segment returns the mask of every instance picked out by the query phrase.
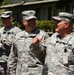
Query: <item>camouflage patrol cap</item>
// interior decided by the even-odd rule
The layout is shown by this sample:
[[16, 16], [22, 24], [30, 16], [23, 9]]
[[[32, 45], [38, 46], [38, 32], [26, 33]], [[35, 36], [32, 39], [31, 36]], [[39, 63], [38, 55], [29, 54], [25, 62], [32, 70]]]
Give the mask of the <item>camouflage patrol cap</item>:
[[6, 11], [1, 14], [1, 18], [10, 18], [8, 17], [12, 16], [12, 11]]
[[69, 13], [64, 12], [60, 12], [58, 16], [51, 17], [55, 20], [62, 21], [60, 20], [68, 21], [72, 23], [74, 23], [74, 15]]
[[33, 10], [25, 10], [27, 11], [23, 11], [22, 14], [23, 19], [28, 20], [33, 19], [33, 18], [37, 19], [35, 15], [36, 12]]

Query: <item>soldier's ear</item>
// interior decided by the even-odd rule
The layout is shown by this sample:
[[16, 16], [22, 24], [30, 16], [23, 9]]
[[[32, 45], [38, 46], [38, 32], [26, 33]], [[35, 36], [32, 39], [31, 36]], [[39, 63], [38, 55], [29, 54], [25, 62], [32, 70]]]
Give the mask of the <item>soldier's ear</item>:
[[10, 20], [13, 21], [14, 20], [13, 17], [10, 17]]
[[23, 19], [22, 22], [24, 26], [26, 24], [26, 20]]
[[22, 22], [25, 22], [25, 19], [22, 19]]
[[69, 22], [65, 22], [65, 28], [69, 27]]

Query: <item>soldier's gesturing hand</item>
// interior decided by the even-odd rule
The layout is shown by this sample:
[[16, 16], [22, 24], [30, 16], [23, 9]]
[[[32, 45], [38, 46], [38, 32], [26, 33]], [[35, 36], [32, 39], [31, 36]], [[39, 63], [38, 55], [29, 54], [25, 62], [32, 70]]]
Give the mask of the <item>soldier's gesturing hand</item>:
[[32, 40], [32, 44], [39, 44], [39, 42], [40, 42], [42, 38], [37, 36]]

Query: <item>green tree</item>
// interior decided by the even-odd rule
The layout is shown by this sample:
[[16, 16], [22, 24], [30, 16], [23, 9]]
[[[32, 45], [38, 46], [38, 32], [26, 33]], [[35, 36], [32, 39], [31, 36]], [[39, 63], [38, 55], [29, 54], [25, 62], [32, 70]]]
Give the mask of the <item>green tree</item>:
[[2, 5], [2, 2], [5, 0], [0, 0], [0, 5]]
[[2, 5], [6, 5], [10, 3], [10, 0], [3, 0], [2, 3]]

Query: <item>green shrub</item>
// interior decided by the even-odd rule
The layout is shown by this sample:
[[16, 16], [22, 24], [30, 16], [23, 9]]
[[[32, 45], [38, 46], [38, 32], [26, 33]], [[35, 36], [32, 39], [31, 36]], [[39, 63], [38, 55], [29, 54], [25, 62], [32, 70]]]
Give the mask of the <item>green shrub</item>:
[[16, 22], [12, 22], [12, 24], [18, 27], [23, 30], [25, 28], [23, 24], [21, 23], [23, 22], [19, 22], [15, 21]]
[[[54, 27], [55, 29], [54, 22], [53, 20], [45, 20], [43, 21], [36, 21], [36, 27], [42, 30], [47, 31], [49, 30], [50, 31], [54, 32]], [[13, 22], [14, 25], [22, 29], [23, 30], [25, 28], [23, 24], [15, 21], [16, 22]]]
[[48, 30], [54, 32], [55, 26], [54, 25], [54, 21], [52, 20], [45, 20], [43, 21], [37, 21], [36, 25], [37, 23], [37, 28], [47, 31]]

